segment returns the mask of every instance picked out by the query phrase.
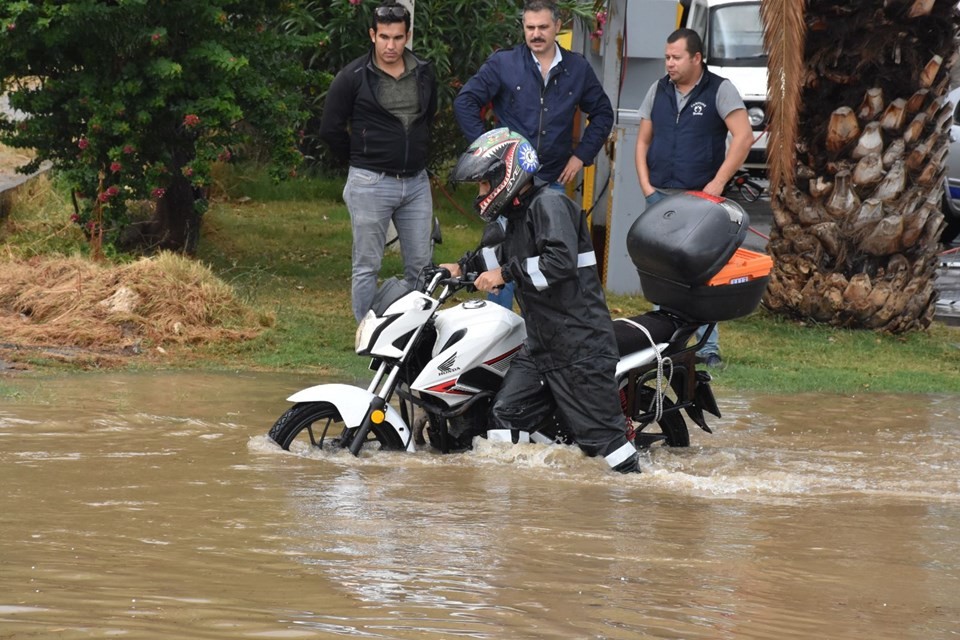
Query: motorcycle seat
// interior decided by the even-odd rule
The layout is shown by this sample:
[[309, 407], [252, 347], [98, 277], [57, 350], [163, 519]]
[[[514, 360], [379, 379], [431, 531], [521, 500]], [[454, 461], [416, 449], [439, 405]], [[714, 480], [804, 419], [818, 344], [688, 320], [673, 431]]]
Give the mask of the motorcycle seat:
[[667, 342], [671, 340], [679, 327], [677, 318], [658, 311], [651, 311], [628, 319], [632, 322], [627, 322], [617, 318], [613, 323], [618, 350], [621, 357], [652, 346], [648, 338], [634, 323], [641, 325], [648, 331], [655, 344]]

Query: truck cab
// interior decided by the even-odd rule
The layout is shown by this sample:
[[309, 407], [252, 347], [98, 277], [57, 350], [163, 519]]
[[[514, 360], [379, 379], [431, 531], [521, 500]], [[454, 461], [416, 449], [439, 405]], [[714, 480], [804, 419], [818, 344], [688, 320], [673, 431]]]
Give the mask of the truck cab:
[[766, 175], [767, 118], [766, 107], [767, 85], [767, 57], [763, 45], [763, 28], [760, 16], [760, 0], [681, 0], [680, 24], [697, 32], [704, 42], [704, 59], [711, 71], [730, 80], [738, 90], [745, 103], [755, 139], [752, 149], [744, 165], [752, 174]]

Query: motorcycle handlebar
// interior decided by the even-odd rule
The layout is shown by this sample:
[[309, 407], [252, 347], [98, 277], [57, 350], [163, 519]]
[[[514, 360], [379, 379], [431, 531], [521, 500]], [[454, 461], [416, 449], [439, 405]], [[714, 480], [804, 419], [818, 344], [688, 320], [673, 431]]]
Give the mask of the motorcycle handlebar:
[[440, 280], [440, 284], [457, 289], [465, 288], [469, 290], [475, 290], [473, 284], [479, 274], [475, 272], [469, 272], [457, 277], [451, 277], [447, 271], [448, 277], [447, 277]]
[[449, 270], [445, 268], [437, 266], [433, 266], [428, 268], [425, 274], [425, 278], [426, 289], [431, 289], [436, 286], [440, 285], [449, 287], [454, 290], [466, 289], [470, 290], [474, 290], [473, 283], [479, 274], [475, 272], [469, 272], [457, 277], [453, 277]]

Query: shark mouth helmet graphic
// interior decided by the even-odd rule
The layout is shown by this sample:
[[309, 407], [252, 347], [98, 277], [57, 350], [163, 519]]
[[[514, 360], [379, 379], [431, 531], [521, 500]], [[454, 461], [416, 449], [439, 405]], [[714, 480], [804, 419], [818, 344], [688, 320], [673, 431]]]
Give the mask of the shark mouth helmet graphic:
[[475, 210], [482, 219], [488, 222], [495, 220], [503, 207], [519, 194], [523, 187], [532, 181], [540, 166], [536, 151], [524, 137], [506, 128], [498, 128], [485, 133], [472, 143], [460, 158], [450, 177], [450, 181], [455, 183], [488, 181], [492, 187], [489, 191], [478, 196], [474, 204]]

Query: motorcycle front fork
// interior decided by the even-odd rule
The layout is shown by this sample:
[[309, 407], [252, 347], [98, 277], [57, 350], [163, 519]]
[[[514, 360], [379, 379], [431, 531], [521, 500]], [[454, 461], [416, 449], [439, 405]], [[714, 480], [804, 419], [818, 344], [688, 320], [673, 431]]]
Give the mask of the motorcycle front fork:
[[370, 431], [375, 424], [380, 424], [385, 420], [386, 414], [385, 410], [387, 403], [393, 392], [395, 387], [400, 368], [397, 366], [393, 366], [382, 385], [380, 385], [388, 368], [387, 362], [381, 362], [376, 373], [368, 388], [369, 392], [375, 394], [368, 407], [363, 420], [350, 440], [349, 450], [352, 455], [359, 456], [360, 451]]

